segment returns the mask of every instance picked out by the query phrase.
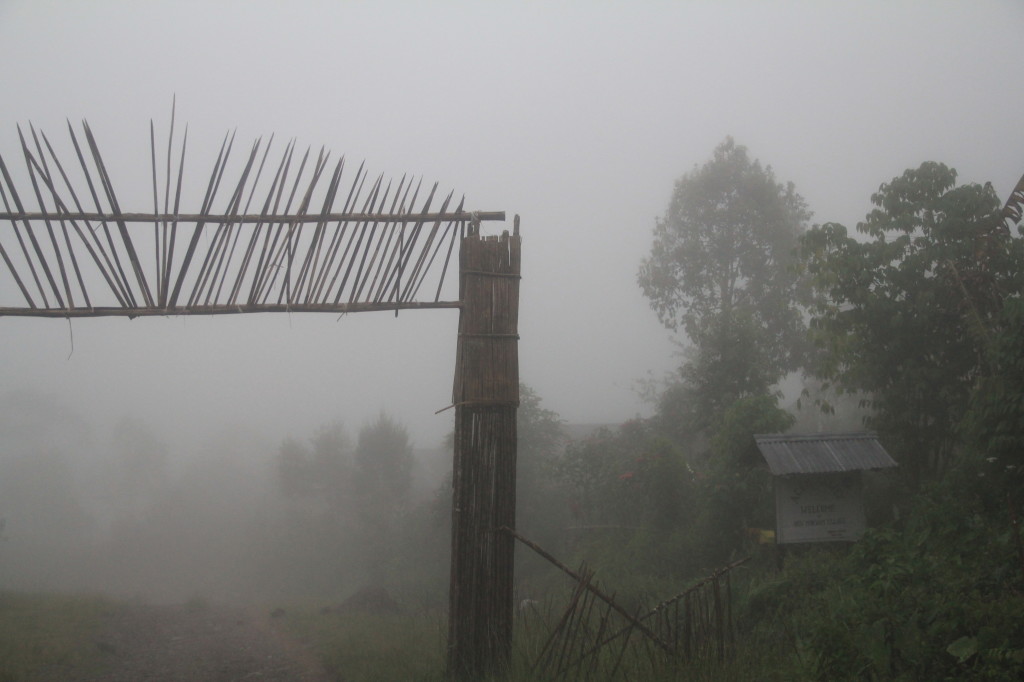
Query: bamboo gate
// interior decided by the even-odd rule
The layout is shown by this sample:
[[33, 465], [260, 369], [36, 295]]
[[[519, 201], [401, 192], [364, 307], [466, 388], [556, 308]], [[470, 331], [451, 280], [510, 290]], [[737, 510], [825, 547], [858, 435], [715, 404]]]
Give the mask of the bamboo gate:
[[[732, 611], [731, 572], [749, 561], [749, 557], [732, 562], [652, 607], [639, 604], [631, 611], [618, 602], [615, 594], [608, 594], [598, 583], [594, 572], [584, 564], [574, 571], [537, 544], [508, 527], [502, 531], [515, 538], [571, 578], [574, 584], [571, 596], [559, 617], [546, 629], [542, 611], [532, 606], [523, 619], [528, 628], [542, 627], [545, 642], [538, 651], [527, 652], [533, 676], [539, 680], [630, 680], [630, 670], [641, 675], [640, 679], [664, 677], [681, 662], [701, 665], [713, 660], [722, 663], [735, 645]], [[530, 616], [541, 616], [540, 622]]]
[[[298, 153], [293, 141], [283, 146], [276, 165], [267, 163], [274, 140], [256, 139], [243, 154], [241, 170], [232, 184], [225, 178], [235, 141], [233, 133], [225, 136], [208, 179], [199, 211], [181, 212], [188, 128], [177, 142], [173, 109], [164, 158], [159, 158], [154, 125], [150, 122], [151, 213], [123, 212], [92, 128], [83, 121], [81, 136], [68, 124], [73, 160], [63, 163], [46, 135], [29, 124], [27, 133], [17, 127], [24, 167], [13, 168], [0, 154], [0, 316], [63, 318], [117, 316], [125, 317], [283, 312], [341, 313], [456, 308], [460, 313], [453, 395], [455, 430], [448, 661], [450, 677], [478, 680], [506, 665], [511, 652], [513, 539], [496, 530], [515, 521], [516, 418], [519, 396], [517, 326], [521, 243], [517, 215], [513, 232], [484, 238], [479, 232], [483, 221], [505, 221], [505, 213], [468, 211], [449, 194], [442, 199], [409, 176], [388, 183], [359, 166], [346, 191], [342, 187], [344, 156], [331, 165], [328, 151]], [[455, 246], [459, 245], [458, 299], [442, 300]]]

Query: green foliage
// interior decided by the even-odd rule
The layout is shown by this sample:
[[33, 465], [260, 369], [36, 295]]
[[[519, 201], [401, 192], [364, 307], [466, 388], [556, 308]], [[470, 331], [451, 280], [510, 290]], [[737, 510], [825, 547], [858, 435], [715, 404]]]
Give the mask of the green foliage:
[[963, 423], [965, 434], [978, 460], [979, 473], [986, 475], [998, 494], [993, 496], [996, 503], [1001, 504], [1007, 497], [1018, 512], [1024, 507], [1024, 300], [1015, 299], [1006, 301], [1002, 315], [992, 332], [987, 357], [992, 372], [979, 381], [971, 398], [970, 408]]
[[715, 468], [723, 472], [735, 470], [747, 471], [764, 465], [763, 459], [753, 438], [754, 434], [782, 433], [794, 424], [795, 418], [788, 412], [778, 407], [778, 398], [773, 395], [755, 395], [738, 400], [725, 410], [719, 429], [712, 441]]
[[542, 399], [533, 388], [524, 383], [520, 383], [520, 402], [517, 412], [518, 452], [527, 456], [527, 467], [540, 466], [539, 462], [550, 460], [558, 450], [563, 440], [562, 426], [564, 422], [557, 413], [542, 406]]
[[636, 594], [659, 593], [655, 586], [690, 577], [698, 572], [700, 554], [693, 551], [693, 525], [698, 513], [699, 496], [693, 474], [682, 453], [670, 440], [660, 435], [649, 421], [633, 420], [615, 430], [603, 429], [583, 440], [570, 443], [558, 463], [557, 476], [572, 509], [570, 535], [567, 539], [574, 552], [569, 564], [581, 560], [624, 593]]
[[679, 453], [669, 441], [659, 437], [643, 422], [635, 420], [625, 424], [616, 431], [603, 429], [583, 441], [570, 444], [558, 465], [558, 474], [570, 497], [575, 524], [584, 526], [609, 525], [667, 528], [679, 523], [690, 500], [688, 493], [692, 479], [692, 474]]
[[917, 680], [922, 679], [1017, 679], [1018, 657], [1024, 654], [1024, 622], [1018, 617], [1024, 605], [1024, 579], [1005, 515], [987, 515], [983, 498], [987, 491], [966, 479], [970, 472], [955, 472], [915, 497], [907, 522], [871, 530], [850, 549], [808, 547], [791, 558], [783, 572], [755, 586], [741, 617], [752, 630], [777, 632], [776, 645], [788, 649], [795, 678], [830, 680], [877, 679]]
[[558, 486], [557, 473], [557, 461], [564, 443], [563, 422], [556, 412], [542, 407], [542, 398], [527, 384], [520, 384], [520, 403], [517, 413], [517, 528], [542, 543], [558, 535], [567, 522], [568, 506]]
[[680, 370], [681, 381], [686, 388], [687, 405], [683, 414], [690, 429], [697, 431], [712, 431], [717, 428], [724, 412], [735, 402], [747, 397], [766, 395], [781, 377], [778, 367], [768, 355], [769, 346], [765, 342], [763, 330], [752, 317], [738, 312], [726, 318], [721, 318], [710, 322], [703, 344], [694, 350], [691, 358]]
[[909, 477], [915, 481], [947, 464], [958, 442], [957, 426], [967, 406], [973, 385], [984, 364], [984, 333], [999, 311], [1002, 298], [1020, 292], [1024, 258], [1020, 239], [1013, 239], [999, 218], [999, 203], [989, 185], [956, 185], [956, 172], [940, 163], [926, 163], [883, 185], [871, 199], [875, 207], [857, 228], [869, 241], [850, 238], [842, 225], [828, 224], [809, 230], [801, 240], [803, 262], [816, 290], [811, 328], [820, 350], [812, 373], [852, 391], [865, 391], [873, 411], [868, 424], [882, 432]]
[[810, 215], [805, 203], [791, 184], [778, 184], [771, 169], [749, 159], [746, 149], [728, 138], [715, 149], [711, 161], [678, 179], [665, 216], [656, 222], [652, 252], [641, 264], [637, 280], [663, 324], [672, 329], [681, 327], [698, 348], [709, 350], [736, 325], [746, 334], [756, 329], [766, 371], [775, 380], [795, 365], [793, 351], [799, 346], [802, 332], [801, 316], [794, 302], [798, 281], [790, 267], [798, 236]]
[[721, 427], [724, 413], [739, 400], [768, 395], [783, 377], [802, 363], [806, 343], [800, 304], [802, 281], [795, 263], [797, 240], [811, 214], [791, 183], [779, 184], [770, 168], [750, 159], [745, 148], [726, 138], [706, 164], [679, 179], [664, 217], [657, 222], [651, 254], [642, 262], [638, 282], [663, 323], [674, 330], [681, 326], [693, 344], [679, 373], [660, 395], [654, 427], [684, 450], [690, 463], [705, 470], [710, 440]]
[[721, 424], [712, 439], [712, 453], [700, 485], [695, 552], [703, 556], [702, 564], [709, 569], [725, 563], [743, 546], [747, 528], [774, 528], [774, 502], [771, 478], [754, 441], [754, 434], [784, 432], [794, 423], [793, 415], [778, 407], [776, 396], [762, 395], [740, 399], [726, 409], [721, 419]]
[[605, 575], [628, 576], [631, 582], [642, 582], [644, 576], [682, 580], [703, 575], [723, 565], [747, 548], [748, 528], [773, 528], [772, 480], [754, 443], [753, 434], [783, 432], [793, 423], [793, 416], [778, 407], [775, 395], [745, 397], [731, 405], [719, 419], [720, 425], [711, 440], [711, 457], [686, 457], [673, 441], [660, 434], [658, 420], [627, 422], [618, 431], [603, 430], [583, 441], [569, 445], [561, 462], [560, 474], [574, 505], [576, 526], [602, 531], [585, 533], [586, 542], [577, 546], [581, 558]]

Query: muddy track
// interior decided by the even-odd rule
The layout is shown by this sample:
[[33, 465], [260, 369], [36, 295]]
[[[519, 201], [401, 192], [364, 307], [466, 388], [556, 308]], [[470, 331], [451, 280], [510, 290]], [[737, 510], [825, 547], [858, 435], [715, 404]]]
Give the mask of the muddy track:
[[49, 671], [46, 679], [88, 682], [196, 682], [272, 681], [329, 682], [340, 678], [329, 675], [306, 647], [282, 633], [269, 616], [250, 610], [217, 606], [200, 607], [131, 605], [117, 608], [108, 615], [97, 635], [96, 645], [103, 660], [99, 668], [86, 672], [66, 669]]

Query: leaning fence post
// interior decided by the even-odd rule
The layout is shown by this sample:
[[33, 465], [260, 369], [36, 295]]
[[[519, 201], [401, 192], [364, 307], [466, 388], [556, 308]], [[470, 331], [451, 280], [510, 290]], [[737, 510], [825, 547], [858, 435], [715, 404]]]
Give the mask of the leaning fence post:
[[460, 295], [461, 309], [453, 397], [456, 413], [454, 446], [451, 569], [449, 605], [448, 677], [459, 680], [480, 680], [503, 669], [510, 662], [513, 613], [513, 537], [496, 531], [499, 527], [515, 527], [516, 417], [519, 398], [518, 349], [518, 309], [520, 266], [520, 240], [517, 215], [514, 234], [482, 238], [475, 226], [463, 240], [460, 255]]

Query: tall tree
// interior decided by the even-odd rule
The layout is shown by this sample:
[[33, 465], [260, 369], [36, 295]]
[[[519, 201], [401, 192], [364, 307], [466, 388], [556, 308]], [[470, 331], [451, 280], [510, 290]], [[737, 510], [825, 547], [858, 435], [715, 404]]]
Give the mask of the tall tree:
[[1022, 241], [1012, 236], [1001, 216], [999, 202], [990, 185], [956, 185], [956, 171], [940, 163], [927, 162], [882, 185], [871, 201], [875, 207], [856, 228], [865, 237], [853, 239], [842, 225], [831, 223], [810, 230], [802, 240], [802, 254], [816, 291], [812, 326], [821, 351], [813, 371], [820, 377], [834, 381], [847, 390], [865, 392], [873, 412], [868, 422], [886, 436], [912, 482], [942, 466], [958, 444], [958, 426], [967, 408], [972, 389], [984, 368], [986, 330], [1001, 312], [1001, 299], [1021, 293], [1024, 268]]
[[302, 500], [329, 512], [335, 517], [344, 516], [350, 512], [353, 469], [353, 451], [350, 440], [342, 423], [338, 421], [331, 424], [320, 427], [308, 444], [287, 437], [280, 446], [277, 459], [277, 483], [282, 494], [294, 502]]
[[360, 429], [355, 454], [355, 467], [352, 480], [358, 501], [358, 520], [362, 546], [365, 552], [367, 579], [379, 580], [383, 572], [393, 564], [395, 532], [400, 516], [409, 508], [413, 461], [412, 449], [407, 430], [401, 424], [382, 412], [375, 420]]
[[384, 507], [393, 508], [403, 506], [407, 500], [412, 482], [412, 469], [413, 463], [412, 450], [407, 430], [398, 422], [383, 412], [375, 420], [360, 429], [355, 454], [355, 469], [353, 478], [358, 489]]
[[554, 473], [556, 462], [565, 445], [562, 420], [557, 413], [542, 406], [542, 399], [534, 389], [520, 382], [520, 403], [517, 412], [517, 528], [543, 543], [548, 540], [564, 527], [564, 517], [567, 511], [566, 501], [557, 494]]
[[681, 327], [695, 347], [692, 360], [684, 370], [683, 383], [699, 389], [689, 393], [706, 398], [709, 404], [698, 410], [698, 421], [705, 422], [740, 397], [764, 393], [788, 372], [798, 367], [803, 335], [802, 315], [797, 302], [798, 275], [793, 267], [798, 238], [811, 214], [792, 183], [778, 183], [771, 168], [750, 159], [746, 149], [728, 138], [716, 148], [710, 161], [678, 179], [665, 215], [656, 221], [652, 250], [639, 269], [638, 282], [663, 324], [674, 331]]

